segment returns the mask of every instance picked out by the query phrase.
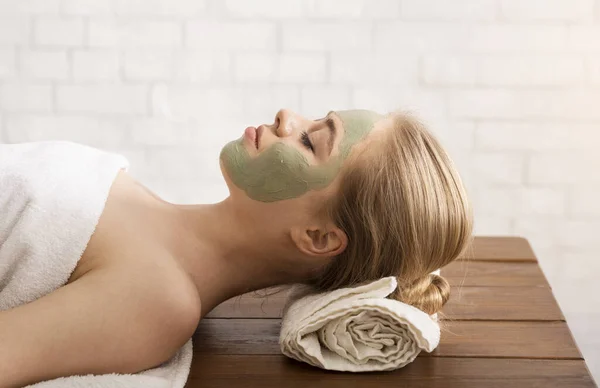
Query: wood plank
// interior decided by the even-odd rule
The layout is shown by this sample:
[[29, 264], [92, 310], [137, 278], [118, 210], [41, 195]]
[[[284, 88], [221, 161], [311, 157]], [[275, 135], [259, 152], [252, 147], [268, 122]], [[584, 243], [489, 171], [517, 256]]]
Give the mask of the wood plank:
[[529, 320], [552, 321], [565, 319], [549, 288], [541, 287], [455, 287], [450, 299], [442, 311], [448, 318], [456, 320]]
[[[432, 354], [421, 353], [422, 356], [481, 357], [507, 357], [561, 359], [580, 359], [581, 355], [565, 322], [522, 322], [500, 321], [444, 321], [444, 326], [441, 343]], [[195, 348], [202, 354], [280, 354], [279, 343], [280, 319], [206, 319], [201, 321], [194, 335]]]
[[[456, 320], [565, 320], [550, 290], [544, 287], [454, 287], [449, 301], [441, 312], [449, 318]], [[213, 309], [205, 318], [281, 318], [288, 291], [263, 298], [257, 297], [252, 294], [247, 294], [230, 299]]]
[[561, 321], [547, 322], [456, 321], [444, 321], [445, 326], [442, 333], [442, 340], [439, 346], [429, 355], [434, 356], [492, 357], [508, 357], [566, 359], [582, 359], [581, 354], [574, 341], [567, 324]]
[[474, 238], [472, 246], [463, 255], [462, 259], [475, 260], [508, 261], [537, 262], [537, 259], [530, 245], [527, 240], [521, 237], [492, 237], [478, 236]]
[[512, 388], [529, 388], [533, 387], [556, 388], [574, 387], [589, 388], [596, 387], [582, 360], [539, 360], [517, 359], [420, 357], [406, 367], [390, 372], [356, 373], [342, 373], [322, 370], [287, 358], [281, 355], [265, 356], [233, 355], [213, 355], [199, 354], [194, 356], [186, 388], [225, 388], [242, 386], [248, 388], [306, 388], [342, 388], [393, 387], [400, 386], [404, 388], [504, 388], [508, 386]]
[[445, 277], [451, 285], [474, 286], [494, 286], [503, 287], [526, 286], [541, 286], [550, 287], [541, 269], [537, 263], [523, 262], [503, 262], [459, 260], [451, 263], [441, 270], [441, 275]]
[[194, 336], [194, 357], [187, 387], [226, 387], [242, 385], [246, 387], [349, 387], [369, 387], [391, 384], [407, 387], [504, 387], [508, 384], [512, 387], [591, 387], [595, 386], [534, 255], [526, 239], [512, 237], [504, 238], [476, 237], [470, 255], [445, 267], [441, 272], [453, 286], [452, 297], [443, 312], [448, 319], [442, 321], [443, 330], [441, 345], [431, 354], [423, 352], [411, 365], [393, 372], [356, 374], [324, 371], [289, 359], [280, 354], [279, 343], [280, 319], [264, 319], [264, 317], [280, 317], [286, 293], [270, 296], [266, 300], [248, 294], [228, 301], [214, 309], [199, 325]]

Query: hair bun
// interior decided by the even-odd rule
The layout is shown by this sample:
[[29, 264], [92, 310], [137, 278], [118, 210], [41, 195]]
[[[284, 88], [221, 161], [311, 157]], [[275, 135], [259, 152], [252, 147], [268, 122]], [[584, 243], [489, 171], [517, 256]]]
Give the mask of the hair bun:
[[431, 315], [440, 311], [449, 299], [450, 291], [450, 286], [446, 279], [439, 275], [430, 273], [421, 278], [416, 279], [412, 282], [406, 282], [398, 277], [398, 287], [395, 294], [391, 295], [396, 299], [400, 301], [411, 305]]

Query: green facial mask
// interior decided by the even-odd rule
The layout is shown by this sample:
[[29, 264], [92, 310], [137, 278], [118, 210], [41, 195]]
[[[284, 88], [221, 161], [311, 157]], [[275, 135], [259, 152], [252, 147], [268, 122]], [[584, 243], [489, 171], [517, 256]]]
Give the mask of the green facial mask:
[[347, 110], [335, 112], [342, 122], [344, 129], [338, 150], [338, 154], [331, 156], [327, 162], [317, 165], [310, 165], [306, 157], [296, 148], [279, 141], [252, 158], [243, 144], [244, 138], [230, 142], [222, 149], [220, 157], [228, 174], [235, 185], [245, 191], [250, 198], [264, 202], [270, 202], [298, 197], [310, 190], [319, 190], [330, 184], [336, 176], [354, 144], [358, 143], [367, 134], [371, 131], [376, 121], [384, 117], [380, 114], [366, 110]]

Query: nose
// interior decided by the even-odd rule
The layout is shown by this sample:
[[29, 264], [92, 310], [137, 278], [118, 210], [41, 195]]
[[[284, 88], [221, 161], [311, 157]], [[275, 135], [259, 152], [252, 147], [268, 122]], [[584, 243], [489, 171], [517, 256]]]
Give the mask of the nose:
[[290, 135], [293, 131], [294, 121], [294, 113], [290, 110], [286, 109], [282, 109], [277, 112], [275, 119], [275, 129], [277, 136], [282, 137], [286, 137]]

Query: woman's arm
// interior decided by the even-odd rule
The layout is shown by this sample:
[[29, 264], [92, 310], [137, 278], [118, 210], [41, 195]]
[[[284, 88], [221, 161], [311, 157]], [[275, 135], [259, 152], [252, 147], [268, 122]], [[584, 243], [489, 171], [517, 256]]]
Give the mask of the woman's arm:
[[19, 387], [41, 381], [70, 375], [114, 373], [134, 373], [156, 366], [170, 358], [184, 342], [190, 325], [183, 327], [184, 321], [175, 319], [184, 312], [172, 303], [162, 303], [167, 300], [157, 296], [159, 287], [131, 281], [131, 274], [118, 273], [115, 269], [102, 269], [85, 276], [37, 300], [10, 310], [0, 312], [0, 387]]

